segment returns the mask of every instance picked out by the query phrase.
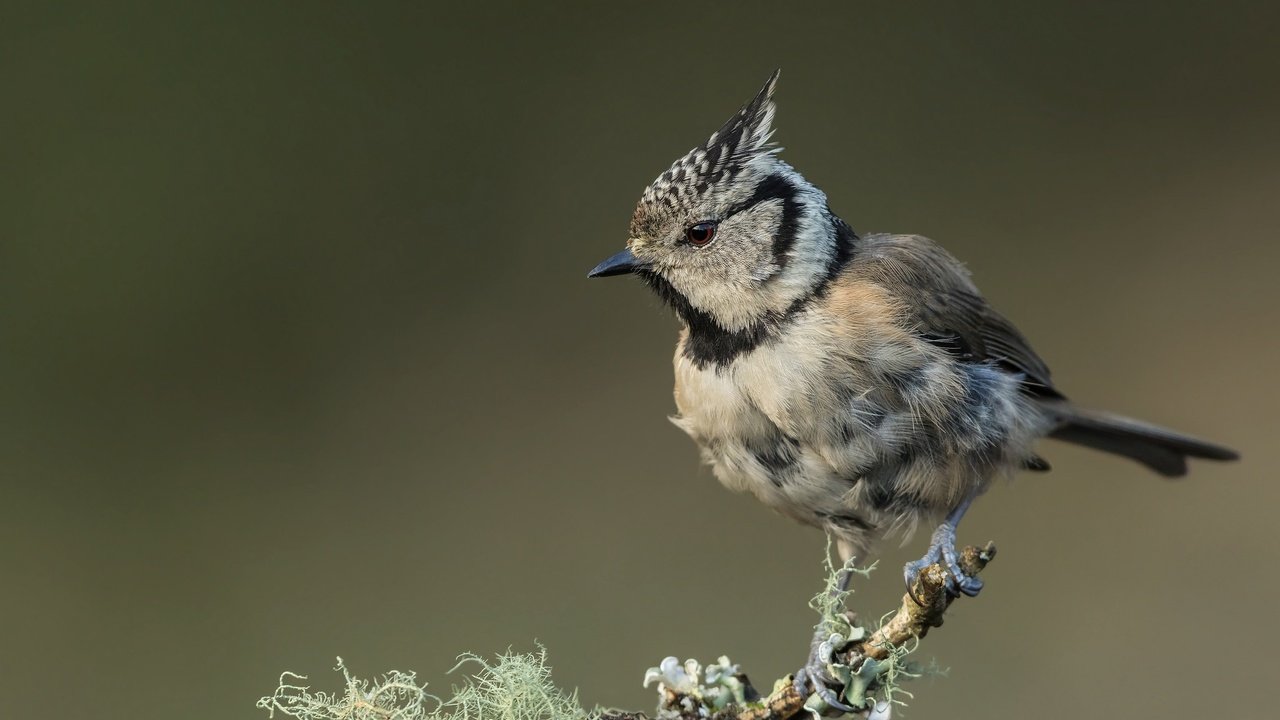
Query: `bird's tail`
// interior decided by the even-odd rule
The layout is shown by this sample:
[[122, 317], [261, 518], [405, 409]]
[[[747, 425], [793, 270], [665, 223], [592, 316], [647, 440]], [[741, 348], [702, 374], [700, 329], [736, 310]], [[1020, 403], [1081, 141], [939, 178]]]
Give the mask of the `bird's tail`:
[[1060, 401], [1044, 402], [1045, 408], [1058, 423], [1048, 436], [1056, 439], [1127, 457], [1143, 464], [1165, 477], [1177, 477], [1187, 474], [1187, 457], [1224, 461], [1239, 459], [1239, 454], [1234, 450], [1144, 422], [1106, 412], [1083, 409]]

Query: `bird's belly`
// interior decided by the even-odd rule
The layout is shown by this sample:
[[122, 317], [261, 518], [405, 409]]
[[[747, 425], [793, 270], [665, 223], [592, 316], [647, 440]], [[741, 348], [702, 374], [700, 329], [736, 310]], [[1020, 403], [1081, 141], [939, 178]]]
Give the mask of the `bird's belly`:
[[946, 513], [969, 489], [986, 481], [986, 477], [976, 475], [963, 458], [917, 458], [892, 452], [883, 438], [867, 433], [837, 444], [812, 444], [775, 432], [737, 434], [696, 432], [689, 416], [681, 416], [674, 420], [694, 437], [717, 478], [730, 489], [749, 492], [773, 509], [806, 524], [821, 527], [840, 537], [856, 536], [860, 545], [867, 545], [888, 531], [912, 529], [918, 520]]
[[[841, 477], [827, 462], [821, 453], [788, 439], [766, 438], [722, 438], [702, 445], [704, 455], [719, 480], [729, 488], [749, 492], [773, 509], [802, 522], [816, 526], [823, 526], [829, 517], [856, 514], [855, 509], [848, 506], [846, 497], [856, 482], [856, 478]], [[859, 518], [854, 524], [871, 526], [869, 520]]]
[[820, 527], [857, 546], [866, 547], [890, 530], [910, 531], [920, 520], [944, 514], [967, 496], [982, 491], [996, 473], [1019, 465], [1042, 429], [1026, 423], [1031, 414], [1020, 398], [1016, 378], [988, 366], [927, 366], [916, 375], [944, 378], [957, 388], [940, 411], [924, 412], [929, 408], [888, 382], [869, 388], [822, 384], [817, 392], [796, 391], [784, 398], [760, 396], [760, 387], [797, 389], [805, 384], [786, 377], [786, 363], [772, 363], [774, 383], [763, 383], [742, 365], [727, 373], [682, 366], [677, 360], [677, 424], [695, 440], [720, 481], [732, 489], [750, 492], [774, 509], [803, 522]]
[[750, 492], [769, 507], [807, 524], [824, 527], [838, 521], [869, 532], [876, 523], [851, 502], [855, 499], [852, 492], [861, 478], [856, 468], [871, 465], [882, 450], [872, 438], [860, 438], [852, 444], [838, 438], [839, 448], [789, 428], [785, 429], [759, 408], [759, 403], [728, 374], [700, 371], [684, 375], [675, 395], [679, 414], [671, 420], [695, 440], [717, 478], [731, 490]]

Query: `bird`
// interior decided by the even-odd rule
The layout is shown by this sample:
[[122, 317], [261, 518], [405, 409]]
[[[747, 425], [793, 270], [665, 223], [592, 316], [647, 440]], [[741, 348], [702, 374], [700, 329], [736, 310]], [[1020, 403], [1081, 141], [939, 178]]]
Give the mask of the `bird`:
[[[1168, 478], [1186, 474], [1188, 458], [1227, 461], [1239, 455], [1226, 447], [1127, 417], [1074, 405], [1054, 384], [1048, 367], [1017, 328], [986, 301], [959, 260], [934, 241], [916, 234], [859, 233], [830, 209], [826, 194], [779, 157], [780, 148], [772, 141], [776, 108], [773, 98], [781, 71], [775, 71], [756, 95], [706, 140], [676, 161], [645, 188], [632, 215], [626, 247], [589, 271], [589, 278], [636, 275], [672, 308], [682, 324], [674, 356], [676, 425], [692, 438], [717, 478], [730, 489], [749, 492], [779, 513], [826, 532], [844, 564], [871, 553], [884, 537], [938, 521], [925, 555], [903, 568], [908, 588], [921, 569], [938, 562], [948, 570], [948, 592], [976, 596], [984, 585], [958, 565], [955, 530], [968, 508], [997, 479], [1020, 470], [1047, 471], [1050, 464], [1037, 453], [1038, 440], [1049, 438], [1129, 458]], [[806, 670], [811, 682], [823, 679], [815, 639]]]

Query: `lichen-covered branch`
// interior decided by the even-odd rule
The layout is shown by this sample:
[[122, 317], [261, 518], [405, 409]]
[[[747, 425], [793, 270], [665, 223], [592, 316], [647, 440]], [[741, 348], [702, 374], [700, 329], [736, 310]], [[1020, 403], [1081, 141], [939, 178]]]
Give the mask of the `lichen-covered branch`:
[[[862, 714], [887, 716], [886, 708], [899, 702], [893, 694], [906, 692], [896, 688], [895, 674], [910, 676], [917, 674], [902, 666], [903, 658], [930, 629], [941, 625], [946, 611], [958, 597], [947, 591], [948, 572], [941, 564], [932, 564], [921, 572], [896, 612], [870, 633], [851, 627], [846, 645], [833, 652], [832, 664], [842, 671], [836, 674], [848, 678], [842, 700], [864, 709]], [[780, 680], [770, 694], [763, 699], [716, 706], [701, 701], [707, 689], [682, 677], [660, 685], [660, 703], [657, 720], [789, 720], [813, 714], [827, 714], [825, 706], [801, 695], [789, 677]], [[996, 554], [995, 546], [989, 542], [985, 547], [968, 546], [962, 550], [959, 562], [966, 575], [977, 576]], [[601, 715], [598, 720], [648, 720], [643, 714]], [[745, 676], [737, 675], [742, 683], [749, 689]]]
[[[258, 706], [269, 714], [307, 720], [651, 720], [645, 713], [598, 709], [588, 712], [579, 705], [576, 694], [563, 692], [552, 684], [544, 650], [534, 654], [505, 653], [491, 663], [467, 653], [458, 666], [474, 668], [446, 700], [429, 694], [413, 673], [391, 672], [372, 682], [354, 677], [339, 658], [337, 669], [343, 674], [344, 686], [340, 692], [311, 691], [304, 676], [284, 672], [274, 693], [259, 700]], [[917, 676], [903, 658], [930, 629], [941, 625], [946, 610], [956, 598], [946, 590], [946, 570], [938, 564], [925, 567], [895, 613], [873, 630], [857, 627], [841, 613], [840, 595], [827, 595], [816, 605], [838, 643], [829, 657], [834, 676], [843, 678], [842, 701], [861, 709], [862, 716], [885, 718], [891, 705], [902, 703], [894, 695], [909, 694], [897, 687], [900, 678]], [[645, 683], [657, 682], [660, 700], [655, 720], [793, 720], [814, 714], [831, 715], [825, 704], [801, 695], [790, 676], [779, 680], [767, 696], [761, 697], [738, 667], [723, 657], [705, 668], [692, 660], [682, 663], [671, 657], [646, 674]], [[990, 543], [985, 548], [966, 547], [961, 554], [960, 567], [970, 576], [980, 573], [996, 552]]]
[[[944, 613], [956, 597], [946, 591], [947, 572], [939, 563], [925, 567], [917, 578], [910, 593], [904, 595], [901, 605], [897, 612], [866, 640], [854, 647], [852, 653], [879, 661], [888, 658], [894, 647], [902, 646], [907, 642], [924, 637], [931, 628], [941, 626]], [[966, 546], [960, 554], [959, 564], [966, 574], [974, 576], [981, 572], [996, 554], [994, 543], [989, 543], [984, 547]]]

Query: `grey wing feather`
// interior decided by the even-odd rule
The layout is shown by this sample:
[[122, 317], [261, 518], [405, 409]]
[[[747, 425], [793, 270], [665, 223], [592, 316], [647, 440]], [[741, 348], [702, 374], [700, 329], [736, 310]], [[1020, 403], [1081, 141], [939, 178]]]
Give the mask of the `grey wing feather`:
[[[1133, 459], [1170, 478], [1186, 473], [1188, 457], [1216, 460], [1233, 460], [1239, 457], [1234, 450], [1171, 430], [1121, 416], [1073, 407], [1053, 386], [1048, 368], [1023, 335], [1007, 320], [986, 303], [961, 264], [934, 242], [920, 236], [874, 235], [865, 237], [859, 249], [863, 270], [893, 292], [906, 309], [920, 336], [950, 353], [971, 362], [995, 362], [1024, 376], [1022, 388], [1056, 422], [1049, 434], [1053, 438]], [[1027, 464], [1028, 469], [1047, 470], [1048, 464], [1034, 456]]]
[[1040, 397], [1057, 398], [1063, 397], [1053, 386], [1049, 368], [1031, 347], [1029, 342], [1007, 319], [991, 308], [970, 279], [967, 271], [961, 263], [934, 242], [922, 236], [898, 235], [870, 235], [863, 238], [860, 250], [865, 262], [874, 263], [910, 311], [922, 337], [961, 357], [977, 362], [987, 361], [996, 362], [1024, 376], [1027, 393]]
[[[957, 357], [970, 362], [995, 362], [1023, 376], [1022, 388], [1054, 422], [1050, 437], [1133, 459], [1164, 475], [1172, 478], [1186, 473], [1188, 457], [1231, 461], [1239, 456], [1234, 450], [1130, 418], [1073, 407], [1053, 386], [1048, 368], [1017, 329], [986, 303], [963, 267], [954, 257], [925, 237], [894, 235], [871, 235], [861, 239], [853, 264], [866, 277], [880, 283], [900, 301], [919, 336]], [[1025, 464], [1029, 470], [1048, 470], [1048, 464], [1034, 456]]]

